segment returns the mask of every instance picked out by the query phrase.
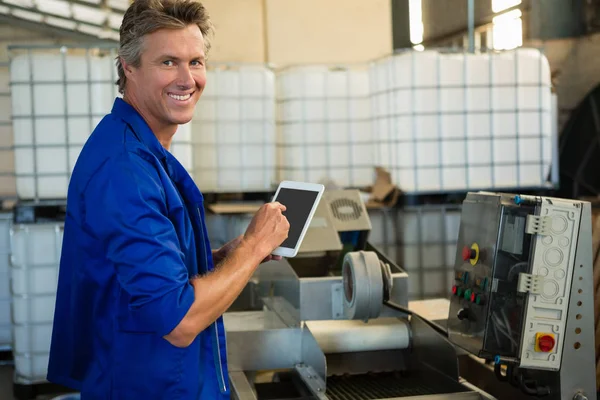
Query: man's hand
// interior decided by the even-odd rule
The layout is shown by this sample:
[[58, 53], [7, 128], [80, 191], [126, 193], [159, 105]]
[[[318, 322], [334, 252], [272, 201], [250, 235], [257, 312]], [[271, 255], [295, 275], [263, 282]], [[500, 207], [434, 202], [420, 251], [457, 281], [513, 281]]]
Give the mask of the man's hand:
[[271, 260], [280, 260], [281, 257], [272, 255], [272, 252], [284, 242], [288, 236], [290, 225], [287, 219], [283, 214], [286, 209], [286, 207], [278, 202], [265, 203], [254, 216], [241, 240], [250, 244], [263, 258], [263, 262]]

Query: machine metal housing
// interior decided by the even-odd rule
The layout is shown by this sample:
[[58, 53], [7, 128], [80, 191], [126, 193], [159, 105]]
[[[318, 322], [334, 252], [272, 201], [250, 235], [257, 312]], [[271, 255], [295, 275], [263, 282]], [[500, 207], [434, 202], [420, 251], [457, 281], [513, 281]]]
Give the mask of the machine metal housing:
[[551, 198], [479, 192], [468, 194], [463, 206], [455, 267], [455, 280], [448, 321], [449, 339], [470, 353], [494, 362], [497, 379], [511, 383], [525, 393], [550, 399], [595, 398], [595, 363], [591, 225], [591, 207], [588, 202]]
[[[339, 254], [283, 260], [263, 265], [256, 275], [260, 292], [264, 296], [263, 301], [270, 310], [276, 310], [279, 315], [286, 319], [286, 323], [290, 326], [298, 326], [301, 321], [314, 320], [331, 320], [344, 319], [342, 273], [341, 268], [336, 267]], [[396, 303], [406, 307], [408, 303], [408, 274], [382, 253], [367, 242], [365, 250], [375, 252], [382, 261], [390, 265], [393, 287], [390, 299]], [[395, 315], [388, 310], [384, 308], [381, 317]]]

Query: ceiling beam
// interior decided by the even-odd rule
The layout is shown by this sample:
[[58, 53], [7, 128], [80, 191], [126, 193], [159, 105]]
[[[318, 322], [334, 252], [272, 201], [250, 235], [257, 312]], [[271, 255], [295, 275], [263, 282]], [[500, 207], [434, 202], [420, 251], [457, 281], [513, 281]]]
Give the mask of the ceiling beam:
[[94, 43], [100, 43], [113, 44], [117, 43], [115, 40], [103, 39], [96, 36], [77, 31], [66, 29], [43, 23], [39, 23], [25, 19], [20, 18], [10, 15], [4, 15], [0, 14], [0, 24], [5, 24], [29, 30], [44, 32], [57, 36], [57, 39], [69, 39]]
[[[5, 15], [18, 19], [22, 21], [28, 21], [36, 24], [40, 23], [33, 21], [13, 15], [12, 12], [14, 10], [19, 10], [32, 13], [38, 14], [43, 17], [42, 23], [45, 25], [54, 27], [55, 25], [46, 23], [45, 18], [52, 18], [65, 21], [67, 23], [73, 23], [77, 24], [77, 27], [82, 26], [89, 26], [101, 29], [102, 30], [106, 30], [105, 26], [92, 23], [88, 23], [83, 21], [67, 18], [37, 10], [38, 9], [13, 5], [13, 4], [6, 3], [0, 0], [0, 4], [1, 4], [9, 8], [11, 13], [10, 15], [6, 14]], [[114, 33], [118, 34], [119, 33], [116, 29], [109, 28], [108, 30]], [[75, 32], [79, 32], [79, 30], [72, 30]]]

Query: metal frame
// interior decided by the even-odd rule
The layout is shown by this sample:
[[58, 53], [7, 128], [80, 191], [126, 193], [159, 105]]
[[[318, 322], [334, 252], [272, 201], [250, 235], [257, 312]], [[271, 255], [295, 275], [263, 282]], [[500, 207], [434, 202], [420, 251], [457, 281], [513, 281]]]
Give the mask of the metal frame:
[[595, 348], [593, 267], [592, 242], [591, 204], [584, 201], [578, 239], [578, 244], [572, 278], [565, 337], [560, 374], [560, 399], [566, 399], [583, 400], [583, 397], [577, 399], [577, 394], [581, 394], [589, 400], [596, 400]]
[[[314, 338], [308, 329], [294, 328], [284, 328], [282, 329], [269, 329], [253, 331], [229, 332], [227, 334], [229, 369], [233, 391], [232, 395], [235, 400], [255, 399], [256, 397], [252, 389], [252, 384], [244, 372], [251, 372], [282, 369], [293, 369], [298, 372], [303, 381], [318, 399], [326, 400], [323, 394], [325, 386], [326, 374], [326, 366], [325, 357]], [[252, 342], [252, 346], [247, 345]]]
[[396, 371], [409, 371], [426, 376], [436, 383], [438, 393], [442, 386], [444, 394], [402, 397], [397, 399], [449, 400], [494, 399], [490, 395], [475, 387], [459, 377], [456, 349], [419, 317], [413, 316], [410, 321], [413, 337], [413, 343], [410, 349], [384, 352], [364, 352], [326, 355], [322, 352], [315, 338], [308, 328], [291, 328], [237, 331], [227, 333], [230, 378], [232, 390], [232, 398], [242, 400], [255, 400], [257, 397], [253, 387], [255, 374], [261, 371], [284, 370], [295, 371], [303, 384], [310, 390], [315, 399], [323, 400], [327, 399], [327, 376], [347, 373], [363, 374], [367, 371], [382, 369]]

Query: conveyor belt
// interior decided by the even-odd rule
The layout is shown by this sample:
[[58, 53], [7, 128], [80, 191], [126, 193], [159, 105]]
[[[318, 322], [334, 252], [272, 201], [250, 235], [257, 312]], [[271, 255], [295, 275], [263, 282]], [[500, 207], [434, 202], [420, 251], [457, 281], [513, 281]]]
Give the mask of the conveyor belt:
[[452, 393], [457, 391], [457, 387], [451, 387], [435, 379], [427, 379], [421, 374], [379, 373], [372, 374], [345, 376], [332, 376], [327, 378], [327, 389], [326, 394], [329, 400], [366, 400], [385, 399], [389, 398]]

